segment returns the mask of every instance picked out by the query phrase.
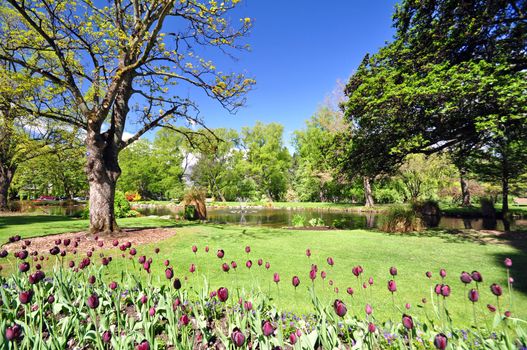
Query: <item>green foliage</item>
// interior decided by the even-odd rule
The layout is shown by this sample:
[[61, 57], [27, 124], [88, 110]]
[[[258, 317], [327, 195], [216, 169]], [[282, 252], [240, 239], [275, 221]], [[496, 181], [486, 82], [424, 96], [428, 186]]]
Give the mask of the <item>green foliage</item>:
[[292, 222], [293, 227], [304, 227], [306, 223], [306, 218], [304, 215], [296, 214], [292, 217], [291, 223]]
[[310, 226], [315, 227], [320, 227], [325, 226], [325, 224], [322, 218], [313, 218], [308, 221], [308, 222]]
[[[116, 218], [122, 218], [135, 217], [140, 216], [140, 213], [135, 210], [132, 210], [131, 207], [130, 202], [126, 199], [126, 195], [121, 191], [115, 191], [114, 208], [114, 214]], [[81, 216], [84, 219], [89, 219], [90, 215], [90, 210], [89, 212], [90, 205], [88, 201], [85, 207]]]
[[418, 231], [422, 230], [424, 228], [422, 224], [421, 220], [417, 214], [413, 209], [406, 206], [394, 206], [389, 209], [385, 214], [381, 227], [382, 230], [386, 232], [397, 233], [402, 233]]

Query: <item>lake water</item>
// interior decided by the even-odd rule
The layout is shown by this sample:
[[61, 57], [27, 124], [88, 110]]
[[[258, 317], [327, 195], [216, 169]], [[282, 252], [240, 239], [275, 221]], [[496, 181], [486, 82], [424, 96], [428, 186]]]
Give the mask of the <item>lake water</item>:
[[[381, 224], [383, 217], [383, 213], [348, 212], [344, 211], [307, 209], [301, 209], [297, 210], [285, 209], [255, 208], [240, 208], [233, 207], [229, 208], [207, 208], [208, 220], [213, 222], [255, 226], [277, 227], [292, 226], [292, 220], [295, 215], [303, 215], [307, 226], [310, 219], [317, 218], [322, 219], [325, 225], [334, 226], [337, 220], [342, 227], [350, 229], [371, 228], [377, 227]], [[504, 230], [502, 219], [493, 221], [480, 218], [472, 218], [466, 219], [451, 217], [441, 217], [438, 222], [426, 222], [427, 226], [448, 229], [461, 229], [470, 228], [478, 230], [486, 229]], [[157, 206], [152, 208], [138, 208], [137, 210], [145, 215], [169, 216], [174, 217], [180, 214], [181, 208], [161, 206]], [[511, 229], [527, 229], [527, 220], [516, 220], [511, 223]]]
[[[293, 226], [293, 216], [298, 215], [305, 217], [305, 224], [309, 226], [308, 221], [314, 218], [322, 220], [325, 225], [334, 226], [338, 222], [342, 228], [352, 229], [375, 228], [382, 224], [383, 213], [352, 212], [331, 210], [303, 209], [294, 209], [249, 208], [229, 207], [227, 208], [208, 208], [208, 219], [212, 222], [255, 226], [276, 227]], [[501, 220], [490, 221], [482, 218], [467, 218], [441, 217], [438, 222], [428, 222], [426, 226], [448, 229], [461, 229], [470, 228], [478, 230], [484, 229], [497, 230], [504, 230], [504, 226]], [[84, 204], [59, 206], [55, 205], [25, 205], [21, 208], [23, 212], [40, 213], [51, 215], [79, 216], [84, 208]], [[160, 206], [135, 207], [143, 216], [169, 216], [174, 218], [181, 214], [182, 208], [173, 206]], [[527, 230], [527, 219], [518, 219], [510, 222], [512, 230]]]

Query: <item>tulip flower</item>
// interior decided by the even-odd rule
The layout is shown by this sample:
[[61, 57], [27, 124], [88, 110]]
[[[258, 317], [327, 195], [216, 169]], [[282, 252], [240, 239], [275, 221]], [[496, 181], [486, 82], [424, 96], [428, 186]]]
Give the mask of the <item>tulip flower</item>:
[[262, 321], [262, 331], [264, 335], [264, 336], [268, 337], [272, 335], [273, 334], [275, 329], [271, 322], [269, 321]]
[[258, 262], [258, 266], [262, 266], [263, 264], [263, 259], [259, 258], [261, 259], [258, 259], [257, 264]]
[[292, 283], [295, 288], [295, 291], [296, 289], [300, 283], [300, 281], [298, 277], [299, 276], [294, 276], [292, 279]]
[[512, 260], [510, 258], [506, 258], [504, 261], [504, 265], [508, 268], [510, 268], [512, 265]]
[[109, 288], [112, 290], [115, 290], [118, 286], [117, 282], [113, 281], [109, 284]]
[[504, 312], [504, 316], [508, 318], [512, 317], [511, 316], [511, 311], [508, 310]]
[[268, 262], [266, 262], [265, 267], [268, 271], [270, 267], [270, 263]]
[[134, 348], [137, 350], [150, 350], [150, 346], [147, 340], [144, 340]]
[[27, 272], [30, 268], [30, 264], [28, 262], [24, 262], [19, 265], [19, 271], [23, 273]]
[[152, 306], [149, 310], [149, 315], [152, 317], [154, 317], [156, 312], [155, 308], [153, 307]]
[[247, 260], [246, 265], [246, 267], [250, 269], [252, 266], [252, 261], [251, 260]]
[[246, 246], [245, 248], [245, 252], [248, 254], [249, 254], [251, 250], [250, 246]]
[[3, 249], [5, 250], [0, 251], [0, 258], [4, 258], [8, 256], [8, 254], [7, 250]]
[[148, 299], [148, 297], [147, 296], [143, 294], [141, 298], [140, 299], [141, 304], [143, 304], [143, 305], [147, 303]]
[[156, 247], [154, 251], [157, 255], [160, 251], [160, 248]]
[[165, 277], [170, 280], [174, 277], [174, 272], [172, 268], [167, 268], [165, 271]]
[[217, 257], [221, 259], [223, 259], [225, 252], [224, 254], [224, 250], [220, 249], [217, 251]]
[[460, 276], [460, 278], [461, 282], [465, 284], [469, 284], [472, 280], [472, 278], [470, 274], [468, 272], [464, 271], [463, 271]]
[[483, 282], [483, 279], [481, 273], [477, 271], [473, 271], [471, 274], [472, 279], [476, 282], [479, 283]]
[[29, 253], [28, 254], [27, 250], [22, 250], [18, 252], [18, 257], [20, 260], [24, 260], [28, 257]]
[[280, 281], [280, 278], [278, 273], [274, 273], [273, 280], [277, 285]]
[[354, 292], [353, 288], [349, 287], [347, 289], [347, 293], [351, 296], [352, 296]]
[[198, 250], [197, 246], [195, 245], [193, 245], [192, 248], [192, 252], [196, 254]]
[[370, 286], [374, 284], [374, 282], [373, 277], [370, 277], [368, 281], [368, 283]]
[[238, 268], [237, 267], [237, 263], [235, 261], [231, 261], [231, 267], [234, 269]]
[[391, 276], [396, 276], [398, 271], [397, 272], [397, 268], [393, 266], [391, 267], [390, 267], [389, 271]]
[[224, 272], [228, 272], [230, 268], [228, 264], [227, 263], [223, 263], [222, 266], [222, 268]]
[[248, 311], [252, 310], [253, 306], [251, 301], [245, 301], [244, 305], [244, 309], [247, 311]]
[[368, 325], [368, 332], [370, 333], [374, 333], [376, 331], [376, 327], [374, 323], [370, 322]]
[[477, 290], [475, 289], [471, 289], [469, 292], [468, 297], [471, 302], [477, 302], [479, 299], [479, 294]]
[[205, 252], [209, 253], [207, 252], [209, 252], [209, 247], [207, 246], [205, 246]]
[[313, 283], [316, 278], [316, 271], [317, 270], [313, 269], [311, 270], [310, 271], [309, 276], [312, 281], [313, 281]]
[[112, 333], [111, 332], [107, 330], [108, 331], [103, 332], [101, 339], [102, 339], [103, 343], [110, 343], [112, 337]]
[[441, 295], [444, 297], [448, 297], [450, 295], [451, 291], [450, 287], [448, 286], [450, 285], [442, 285], [441, 288]]
[[295, 332], [294, 332], [290, 334], [289, 339], [290, 344], [292, 345], [296, 344], [297, 340], [297, 337]]
[[138, 259], [139, 264], [141, 264], [141, 265], [145, 263], [146, 261], [146, 256], [140, 256]]
[[6, 328], [5, 334], [6, 340], [10, 341], [12, 342], [20, 339], [22, 335], [22, 326], [21, 328], [18, 324], [14, 324], [11, 326]]
[[222, 287], [217, 290], [217, 294], [218, 298], [221, 302], [225, 302], [228, 298], [228, 289], [224, 287]]
[[333, 304], [334, 309], [336, 314], [340, 317], [344, 317], [347, 312], [347, 310], [346, 306], [341, 300], [337, 299], [336, 299]]
[[441, 350], [447, 349], [446, 348], [448, 344], [448, 340], [445, 334], [441, 333], [440, 333], [436, 335], [434, 339], [434, 344], [436, 348], [436, 349]]
[[170, 265], [170, 261], [168, 259], [164, 261], [164, 266], [168, 267]]
[[195, 264], [192, 263], [189, 268], [189, 272], [192, 273], [194, 273], [196, 269], [196, 268]]
[[324, 279], [326, 278], [326, 272], [325, 271], [321, 271], [321, 278]]
[[60, 249], [59, 248], [55, 246], [56, 247], [51, 248], [50, 250], [50, 254], [53, 255], [58, 255], [60, 253]]
[[29, 291], [21, 291], [19, 294], [19, 300], [21, 304], [27, 304], [31, 302], [33, 295], [34, 294], [32, 290], [27, 290]]
[[93, 284], [91, 285], [95, 284], [96, 280], [95, 276], [91, 275], [90, 277], [89, 275], [88, 282], [88, 283]]
[[308, 247], [308, 249], [306, 249], [306, 256], [309, 258], [311, 255], [311, 251]]
[[89, 296], [86, 302], [87, 306], [92, 309], [96, 309], [99, 305], [99, 299], [97, 294], [94, 293], [90, 296]]
[[430, 279], [432, 277], [432, 273], [429, 271], [428, 271], [425, 273], [426, 277]]
[[396, 282], [394, 280], [390, 280], [389, 282], [388, 280], [388, 286], [387, 286], [389, 291], [392, 293], [395, 293], [393, 292], [397, 291]]
[[487, 307], [490, 312], [496, 312], [496, 308], [495, 306], [491, 304], [487, 304]]
[[173, 287], [177, 290], [181, 289], [182, 285], [180, 280], [179, 278], [175, 278], [173, 283]]
[[408, 311], [411, 307], [411, 304], [410, 303], [406, 303], [405, 306], [405, 307]]
[[236, 347], [241, 347], [244, 345], [245, 341], [245, 336], [238, 328], [234, 328], [231, 334], [231, 339], [233, 343]]
[[187, 314], [183, 314], [180, 318], [179, 320], [179, 324], [183, 326], [187, 326], [190, 322], [190, 319], [188, 315]]
[[129, 254], [133, 256], [135, 256], [137, 254], [137, 250], [135, 248], [131, 248], [133, 249], [130, 249]]
[[55, 298], [53, 294], [52, 294], [48, 296], [47, 301], [48, 304], [53, 304], [55, 302]]
[[327, 260], [328, 265], [332, 266], [334, 265], [334, 261], [332, 257], [328, 257]]
[[404, 327], [409, 330], [413, 329], [414, 325], [412, 317], [406, 314], [403, 314], [402, 318], [402, 322]]
[[490, 288], [491, 292], [497, 297], [498, 297], [502, 295], [502, 290], [501, 286], [495, 283], [490, 286]]
[[370, 304], [366, 304], [365, 309], [365, 311], [367, 315], [371, 315], [373, 311], [373, 309]]

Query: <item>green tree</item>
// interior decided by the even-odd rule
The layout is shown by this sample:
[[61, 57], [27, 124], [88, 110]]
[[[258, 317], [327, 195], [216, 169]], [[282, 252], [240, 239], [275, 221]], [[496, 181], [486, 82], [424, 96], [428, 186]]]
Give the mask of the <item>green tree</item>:
[[258, 121], [253, 128], [243, 127], [241, 134], [241, 146], [244, 161], [240, 164], [246, 167], [239, 172], [244, 173], [253, 180], [259, 193], [264, 196], [269, 200], [274, 201], [282, 199], [288, 187], [288, 171], [291, 165], [291, 157], [288, 150], [283, 143], [283, 125], [275, 123], [264, 124]]
[[[114, 215], [114, 198], [116, 184], [121, 172], [118, 162], [118, 153], [152, 128], [179, 120], [202, 123], [195, 102], [186, 97], [198, 91], [219, 102], [221, 106], [233, 111], [244, 103], [244, 94], [255, 82], [236, 72], [231, 74], [217, 68], [207, 55], [212, 52], [227, 53], [246, 47], [241, 40], [252, 26], [249, 17], [233, 25], [227, 16], [240, 0], [222, 2], [193, 0], [185, 1], [117, 1], [102, 5], [91, 2], [36, 0], [25, 1], [7, 0], [1, 3], [2, 11], [14, 13], [18, 21], [13, 24], [3, 22], [0, 31], [0, 58], [24, 69], [42, 80], [44, 85], [55, 88], [54, 94], [36, 96], [32, 99], [19, 101], [20, 106], [34, 115], [61, 121], [86, 131], [87, 161], [86, 167], [90, 189], [90, 231], [111, 233], [118, 230]], [[126, 124], [131, 121], [137, 125], [137, 132], [129, 139], [123, 139]], [[65, 111], [63, 106], [76, 106], [74, 111]], [[178, 91], [185, 91], [185, 96], [178, 95]]]
[[346, 104], [346, 116], [354, 128], [352, 144], [344, 148], [349, 167], [358, 167], [371, 174], [394, 171], [408, 153], [433, 153], [446, 150], [453, 156], [464, 158], [470, 155], [457, 150], [484, 149], [496, 145], [493, 140], [508, 137], [506, 131], [526, 128], [527, 55], [525, 48], [527, 29], [524, 23], [527, 3], [506, 1], [482, 1], [428, 0], [419, 2], [408, 0], [398, 6], [394, 18], [396, 33], [395, 40], [374, 55], [365, 57], [357, 72], [351, 78], [346, 88], [349, 100]]

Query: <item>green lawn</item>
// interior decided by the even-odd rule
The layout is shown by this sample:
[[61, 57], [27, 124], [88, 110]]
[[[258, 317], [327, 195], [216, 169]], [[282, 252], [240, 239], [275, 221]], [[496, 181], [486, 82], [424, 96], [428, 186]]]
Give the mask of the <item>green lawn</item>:
[[[502, 263], [505, 257], [511, 257], [514, 262], [512, 273], [516, 281], [512, 311], [517, 316], [527, 320], [527, 276], [524, 267], [527, 262], [527, 255], [524, 250], [505, 244], [481, 244], [460, 236], [431, 231], [418, 235], [394, 235], [362, 230], [344, 231], [294, 231], [253, 227], [198, 225], [187, 225], [176, 229], [178, 234], [162, 242], [138, 248], [138, 256], [144, 254], [154, 258], [153, 269], [154, 283], [165, 283], [163, 261], [168, 258], [175, 268], [176, 275], [182, 279], [187, 288], [200, 289], [204, 275], [208, 278], [212, 287], [228, 286], [233, 292], [238, 286], [248, 289], [254, 287], [269, 291], [280, 307], [300, 314], [312, 311], [306, 289], [311, 283], [308, 277], [311, 264], [318, 264], [319, 274], [315, 283], [318, 294], [327, 304], [337, 297], [333, 288], [339, 287], [338, 297], [349, 303], [350, 299], [344, 291], [351, 286], [355, 291], [351, 309], [362, 316], [365, 303], [371, 303], [375, 310], [375, 315], [380, 318], [399, 317], [400, 313], [393, 310], [391, 296], [386, 286], [389, 277], [388, 269], [392, 266], [398, 267], [396, 303], [401, 306], [408, 302], [412, 305], [411, 313], [423, 316], [424, 309], [431, 315], [430, 288], [440, 280], [438, 270], [444, 267], [448, 273], [445, 281], [452, 287], [452, 295], [446, 300], [456, 324], [470, 323], [471, 306], [464, 303], [467, 293], [459, 280], [459, 272], [477, 270], [483, 274], [484, 282], [480, 287], [481, 297], [478, 303], [479, 317], [490, 316], [484, 305], [497, 302], [489, 290], [489, 284], [496, 282], [506, 286], [506, 273]], [[86, 229], [87, 221], [66, 219], [41, 221], [36, 217], [1, 218], [0, 239], [16, 233], [25, 236]], [[172, 220], [141, 219], [120, 220], [121, 226], [173, 226]], [[117, 279], [122, 269], [134, 271], [134, 267], [130, 261], [116, 258], [109, 271], [110, 277]], [[358, 280], [352, 275], [351, 268], [359, 264], [364, 267], [363, 282], [372, 276], [375, 284], [363, 291]], [[215, 256], [216, 249], [225, 249], [225, 262], [237, 261], [238, 270], [226, 273], [221, 270], [222, 261]], [[290, 280], [295, 274], [301, 278], [301, 285], [295, 293]], [[271, 267], [268, 271], [257, 265], [258, 258], [271, 262]], [[279, 289], [272, 282], [273, 272], [279, 272], [281, 279]], [[187, 271], [191, 263], [195, 263], [199, 270], [193, 275]], [[508, 308], [508, 298], [504, 292], [501, 302], [503, 308]], [[249, 258], [253, 260], [253, 268], [249, 271], [245, 266], [245, 261]], [[319, 275], [322, 270], [327, 272], [326, 282], [322, 283]], [[331, 268], [325, 260], [331, 256], [336, 264]], [[418, 308], [423, 297], [429, 300], [424, 308]], [[433, 278], [429, 281], [424, 274], [429, 270], [433, 272]], [[190, 249], [195, 244], [200, 249], [195, 256]], [[311, 259], [305, 256], [306, 247], [312, 250]], [[251, 246], [249, 257], [244, 250], [246, 244]], [[143, 271], [135, 274], [145, 279], [147, 274]], [[162, 251], [156, 256], [153, 251], [158, 246]], [[120, 257], [121, 251], [113, 251], [113, 256]], [[206, 245], [210, 247], [210, 253], [203, 252]], [[328, 284], [329, 279], [335, 281], [332, 288]]]
[[[64, 216], [36, 215], [15, 215], [11, 216], [0, 216], [0, 242], [5, 242], [9, 237], [17, 234], [26, 238], [66, 232], [74, 232], [87, 230], [89, 226], [89, 220], [84, 219], [80, 219]], [[170, 220], [155, 218], [141, 217], [143, 218], [126, 218], [117, 220], [118, 224], [123, 228], [132, 227], [165, 227], [176, 226], [175, 220]]]

